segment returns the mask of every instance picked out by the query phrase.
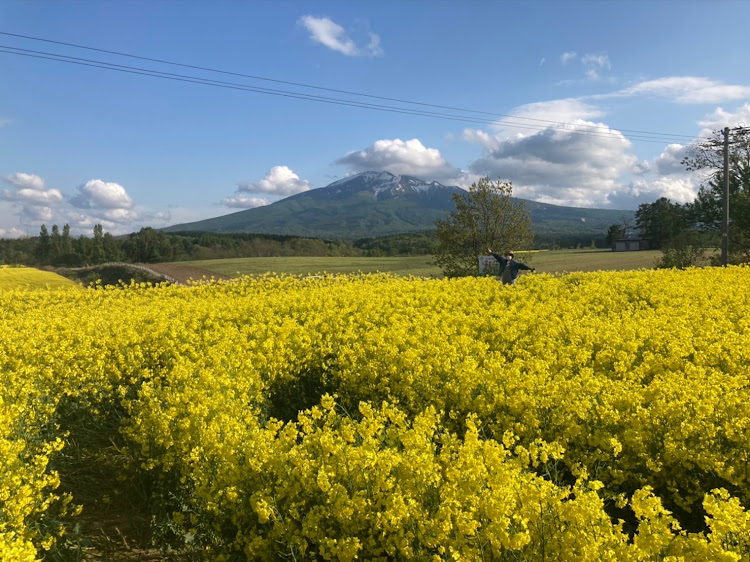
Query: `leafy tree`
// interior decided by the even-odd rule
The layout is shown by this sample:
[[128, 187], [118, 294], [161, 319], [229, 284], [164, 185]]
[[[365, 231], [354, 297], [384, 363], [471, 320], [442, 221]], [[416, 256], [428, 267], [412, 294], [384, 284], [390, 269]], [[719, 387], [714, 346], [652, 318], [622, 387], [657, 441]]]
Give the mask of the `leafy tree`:
[[43, 264], [47, 263], [50, 257], [51, 247], [51, 240], [46, 224], [41, 224], [39, 240], [36, 250], [36, 256], [41, 263]]
[[66, 223], [63, 227], [60, 243], [60, 256], [58, 259], [58, 263], [62, 265], [66, 265], [70, 266], [78, 264], [80, 261], [80, 257], [75, 254], [73, 246], [73, 240], [70, 234], [70, 225]]
[[651, 248], [658, 249], [666, 246], [681, 233], [690, 228], [690, 221], [687, 209], [678, 203], [673, 203], [667, 198], [663, 197], [650, 204], [641, 204], [635, 214], [636, 226], [644, 238], [648, 239]]
[[58, 225], [54, 224], [52, 227], [51, 246], [50, 256], [49, 258], [52, 263], [56, 263], [59, 259], [61, 255], [62, 251], [62, 237]]
[[72, 251], [72, 244], [70, 234], [70, 226], [66, 223], [63, 228], [62, 238], [61, 245], [61, 249], [64, 254], [70, 254]]
[[607, 246], [614, 247], [615, 240], [623, 238], [626, 236], [626, 228], [621, 224], [611, 224], [607, 232], [606, 238], [606, 242]]
[[[694, 202], [687, 206], [692, 221], [699, 230], [713, 234], [715, 239], [719, 241], [722, 225], [722, 200], [724, 188], [723, 157], [723, 135], [721, 131], [713, 131], [710, 142], [691, 146], [682, 162], [689, 170], [702, 171], [706, 173], [705, 179]], [[729, 150], [729, 208], [730, 212], [729, 235], [729, 251], [735, 261], [750, 261], [750, 135], [733, 135]]]
[[129, 239], [123, 245], [123, 249], [128, 260], [133, 262], [150, 263], [154, 263], [162, 261], [168, 261], [172, 259], [173, 251], [172, 246], [167, 235], [162, 232], [149, 227], [144, 227], [137, 233], [131, 234]]
[[95, 264], [100, 264], [105, 262], [106, 258], [103, 241], [103, 228], [101, 224], [96, 224], [93, 229], [93, 241], [90, 247], [90, 263]]
[[522, 201], [512, 198], [512, 186], [510, 182], [493, 181], [488, 177], [483, 177], [464, 194], [457, 193], [453, 195], [455, 210], [448, 213], [445, 219], [436, 221], [438, 243], [435, 262], [447, 277], [474, 275], [478, 274], [478, 258], [490, 247], [502, 251], [523, 247], [533, 241], [533, 232], [530, 215]]
[[103, 234], [102, 239], [102, 245], [105, 262], [117, 262], [123, 259], [123, 254], [117, 241], [109, 232]]

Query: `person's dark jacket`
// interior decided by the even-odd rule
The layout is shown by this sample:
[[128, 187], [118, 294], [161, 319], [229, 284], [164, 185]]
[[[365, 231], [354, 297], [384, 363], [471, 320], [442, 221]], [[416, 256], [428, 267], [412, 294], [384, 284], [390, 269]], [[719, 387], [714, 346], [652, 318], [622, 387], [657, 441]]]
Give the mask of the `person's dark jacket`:
[[[519, 262], [512, 258], [508, 258], [495, 253], [490, 254], [499, 262], [500, 266], [499, 276], [501, 277], [504, 283], [510, 284], [514, 284], [518, 276], [520, 270], [532, 270], [532, 268], [521, 262]], [[504, 275], [506, 267], [509, 268], [509, 275]]]

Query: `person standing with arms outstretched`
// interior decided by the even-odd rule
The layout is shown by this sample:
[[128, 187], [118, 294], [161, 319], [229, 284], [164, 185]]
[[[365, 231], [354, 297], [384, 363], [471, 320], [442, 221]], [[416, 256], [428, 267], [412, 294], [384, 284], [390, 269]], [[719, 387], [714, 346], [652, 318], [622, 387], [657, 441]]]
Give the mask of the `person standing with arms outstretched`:
[[535, 269], [524, 264], [515, 260], [513, 251], [509, 251], [507, 256], [502, 256], [492, 252], [492, 248], [488, 248], [488, 252], [500, 263], [500, 279], [505, 284], [514, 284], [519, 274], [519, 270], [528, 270], [534, 273]]

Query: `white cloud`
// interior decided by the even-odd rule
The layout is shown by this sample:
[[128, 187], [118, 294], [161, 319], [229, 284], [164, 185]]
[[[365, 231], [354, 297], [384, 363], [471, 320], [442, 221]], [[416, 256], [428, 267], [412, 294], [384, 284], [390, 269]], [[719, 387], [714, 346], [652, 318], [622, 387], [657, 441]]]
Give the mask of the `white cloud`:
[[[560, 58], [562, 66], [565, 66], [574, 61], [580, 61], [580, 65], [576, 65], [575, 69], [583, 66], [586, 79], [590, 81], [598, 81], [604, 71], [611, 69], [611, 61], [606, 53], [592, 53], [586, 54], [580, 57], [576, 52], [570, 51], [562, 54]], [[561, 84], [572, 84], [582, 81], [580, 80], [566, 80], [559, 83]]]
[[687, 174], [683, 174], [682, 177], [672, 176], [663, 176], [650, 179], [642, 178], [635, 178], [628, 185], [623, 187], [610, 197], [616, 206], [633, 206], [645, 202], [649, 203], [663, 197], [668, 198], [673, 202], [683, 204], [694, 200], [698, 189], [698, 179]]
[[75, 197], [71, 198], [71, 202], [75, 207], [83, 209], [129, 209], [133, 207], [133, 201], [127, 193], [124, 187], [119, 184], [112, 182], [106, 182], [99, 179], [93, 179], [88, 181], [83, 185], [78, 187], [79, 192]]
[[46, 188], [44, 180], [37, 175], [18, 172], [4, 177], [5, 182], [9, 184], [12, 188], [3, 190], [0, 194], [0, 199], [12, 203], [11, 207], [22, 223], [30, 221], [42, 221], [49, 220], [54, 214], [53, 208], [61, 207], [64, 203], [64, 197], [59, 190]]
[[591, 66], [595, 66], [604, 69], [611, 69], [611, 63], [607, 54], [601, 53], [599, 54], [587, 54], [583, 56], [581, 60], [584, 65]]
[[701, 183], [701, 175], [696, 172], [689, 172], [681, 162], [686, 153], [687, 147], [679, 144], [671, 144], [663, 149], [661, 154], [652, 160], [639, 162], [633, 172], [634, 176], [628, 184], [617, 188], [610, 196], [610, 200], [614, 206], [633, 208], [644, 202], [652, 202], [662, 197], [668, 198], [673, 202], [684, 204], [694, 200]]
[[367, 46], [365, 50], [365, 54], [372, 56], [381, 56], [385, 53], [380, 45], [380, 37], [376, 34], [372, 32], [369, 32], [370, 41]]
[[[4, 177], [5, 182], [11, 186], [0, 193], [0, 200], [7, 202], [9, 212], [3, 213], [6, 221], [14, 216], [22, 229], [36, 231], [41, 224], [69, 224], [74, 235], [83, 234], [90, 235], [92, 226], [100, 222], [106, 230], [115, 234], [133, 231], [141, 214], [135, 210], [133, 201], [121, 185], [96, 179], [89, 181], [78, 187], [77, 194], [67, 198], [60, 190], [46, 187], [44, 179], [37, 175], [19, 172]], [[0, 226], [5, 231], [10, 231], [7, 222]]]
[[[603, 115], [602, 110], [580, 100], [566, 99], [526, 105], [516, 109], [511, 117], [495, 123], [491, 134], [484, 131], [466, 130], [463, 136], [464, 140], [481, 143], [485, 152], [469, 166], [474, 173], [511, 181], [514, 186], [514, 193], [520, 197], [554, 204], [581, 207], [612, 207], [612, 195], [622, 188], [621, 176], [638, 170], [638, 159], [630, 152], [631, 144], [620, 132], [592, 119]], [[538, 129], [519, 129], [513, 126], [519, 123], [518, 116], [527, 119], [524, 124]]]
[[687, 154], [686, 151], [687, 147], [680, 144], [669, 144], [663, 151], [654, 161], [655, 169], [660, 175], [665, 176], [684, 174], [686, 170], [685, 166], [681, 163], [683, 159]]
[[264, 206], [269, 204], [270, 200], [266, 198], [250, 197], [240, 194], [236, 195], [222, 200], [222, 204], [228, 207], [237, 208], [254, 208]]
[[435, 180], [443, 182], [452, 181], [457, 181], [464, 175], [460, 170], [450, 165], [441, 155], [439, 150], [425, 147], [417, 138], [405, 141], [398, 139], [387, 139], [379, 140], [363, 150], [349, 152], [343, 157], [336, 160], [334, 164], [346, 166], [351, 172], [356, 173], [367, 171], [388, 171], [395, 174], [415, 176], [428, 181]]
[[746, 103], [734, 112], [728, 112], [722, 108], [718, 108], [712, 113], [704, 117], [698, 124], [703, 128], [699, 136], [704, 137], [708, 136], [713, 131], [728, 127], [732, 128], [740, 125], [745, 126], [750, 125], [750, 103]]
[[495, 149], [486, 150], [484, 155], [473, 163], [470, 168], [477, 173], [512, 181], [518, 196], [549, 203], [581, 207], [610, 207], [609, 195], [618, 188], [618, 181], [623, 173], [629, 172], [637, 163], [637, 158], [629, 153], [630, 142], [617, 131], [610, 129], [607, 136], [595, 136], [584, 133], [589, 127], [597, 123], [582, 122], [564, 130], [549, 128], [534, 134], [513, 139], [500, 140]]
[[30, 205], [46, 205], [55, 204], [63, 201], [62, 193], [56, 189], [49, 189], [41, 190], [25, 188], [13, 190], [4, 190], [2, 194], [2, 198], [8, 201], [15, 201]]
[[306, 191], [311, 190], [311, 185], [307, 180], [303, 180], [287, 166], [274, 166], [266, 175], [263, 179], [253, 183], [245, 182], [238, 184], [238, 191], [250, 193], [264, 193], [281, 196], [287, 196]]
[[44, 180], [40, 177], [34, 174], [18, 173], [14, 173], [4, 177], [5, 181], [18, 188], [24, 188], [38, 190], [45, 190], [45, 185]]
[[[484, 153], [468, 167], [473, 173], [513, 181], [515, 195], [533, 200], [569, 206], [623, 208], [636, 208], [639, 204], [666, 197], [675, 202], [684, 203], [694, 200], [705, 174], [688, 172], [682, 162], [688, 147], [681, 144], [666, 145], [658, 156], [646, 161], [639, 160], [632, 152], [631, 144], [622, 133], [603, 122], [604, 112], [592, 100], [657, 93], [677, 103], [691, 103], [716, 97], [737, 95], [736, 87], [727, 87], [707, 80], [684, 77], [677, 79], [663, 79], [645, 82], [611, 94], [528, 104], [515, 109], [510, 116], [496, 122], [486, 130], [465, 129], [462, 136], [465, 141], [480, 144]], [[732, 112], [718, 108], [698, 122], [702, 130], [696, 139], [705, 138], [718, 129], [750, 123], [750, 103], [746, 103]], [[589, 65], [603, 68], [609, 66], [606, 58], [590, 58]]]
[[[706, 178], [705, 171], [689, 172], [681, 162], [688, 152], [688, 147], [680, 144], [670, 144], [655, 158], [644, 166], [648, 172], [630, 182], [627, 187], [617, 194], [616, 198], [637, 199], [641, 202], [653, 201], [661, 197], [666, 197], [675, 202], [683, 204], [694, 200], [701, 184]], [[747, 103], [734, 112], [728, 112], [719, 108], [698, 122], [703, 129], [698, 137], [707, 137], [713, 131], [726, 126], [750, 121], [750, 103]]]
[[462, 139], [468, 142], [483, 145], [486, 149], [491, 150], [499, 147], [501, 143], [498, 137], [493, 136], [485, 131], [466, 128], [462, 134]]
[[[527, 104], [519, 107], [512, 111], [511, 116], [500, 120], [495, 123], [491, 127], [496, 134], [503, 136], [511, 136], [515, 134], [530, 134], [529, 131], [544, 129], [552, 125], [575, 123], [581, 120], [588, 120], [602, 117], [604, 113], [601, 109], [578, 99], [568, 98], [564, 99]], [[466, 138], [466, 131], [463, 137]]]
[[51, 207], [26, 205], [23, 208], [21, 217], [24, 221], [28, 220], [40, 222], [47, 222], [52, 221], [56, 214]]
[[675, 202], [684, 203], [694, 200], [699, 184], [699, 176], [686, 171], [681, 163], [686, 147], [678, 144], [668, 145], [659, 156], [650, 161], [640, 161], [631, 152], [631, 144], [622, 133], [602, 123], [582, 118], [601, 114], [599, 109], [576, 100], [559, 100], [521, 107], [514, 114], [566, 122], [563, 128], [551, 124], [541, 131], [515, 132], [504, 123], [499, 123], [493, 135], [484, 131], [466, 130], [463, 136], [465, 140], [482, 144], [485, 153], [469, 167], [473, 172], [512, 181], [516, 196], [543, 202], [568, 206], [634, 209], [642, 202], [651, 202], [664, 196]]
[[564, 65], [568, 64], [571, 61], [576, 59], [577, 57], [577, 53], [573, 51], [568, 51], [570, 52], [564, 52], [560, 57], [561, 63]]
[[655, 79], [641, 82], [630, 87], [613, 93], [595, 97], [603, 98], [616, 97], [651, 96], [665, 98], [679, 104], [707, 104], [742, 99], [750, 97], [750, 86], [723, 84], [719, 82], [700, 77], [682, 76]]
[[[275, 166], [260, 180], [256, 182], [239, 182], [236, 193], [231, 197], [226, 198], [221, 201], [222, 205], [235, 208], [252, 208], [266, 205], [280, 198], [310, 190], [312, 186], [307, 180], [303, 180], [287, 166]], [[271, 195], [273, 198], [251, 196], [262, 194]]]
[[0, 228], [0, 238], [22, 238], [27, 236], [26, 232], [18, 228], [14, 227], [8, 228]]
[[539, 65], [540, 67], [544, 65], [546, 61], [546, 58], [544, 57], [543, 56], [540, 60]]
[[126, 223], [135, 221], [139, 218], [137, 213], [131, 210], [122, 208], [118, 208], [116, 209], [104, 209], [97, 213], [99, 217], [117, 223]]
[[356, 42], [349, 37], [345, 29], [328, 18], [319, 18], [309, 15], [305, 15], [297, 21], [307, 29], [310, 34], [311, 39], [333, 50], [349, 56], [379, 56], [384, 53], [380, 45], [380, 37], [376, 34], [369, 31], [368, 35], [369, 42], [363, 46], [358, 46]]

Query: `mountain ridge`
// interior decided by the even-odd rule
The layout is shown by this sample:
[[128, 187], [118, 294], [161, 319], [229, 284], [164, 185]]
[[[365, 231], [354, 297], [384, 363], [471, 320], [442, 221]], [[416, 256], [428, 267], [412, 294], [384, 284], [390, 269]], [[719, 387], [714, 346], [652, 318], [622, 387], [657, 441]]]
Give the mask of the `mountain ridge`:
[[[398, 175], [385, 171], [368, 171], [338, 180], [326, 186], [298, 193], [265, 206], [240, 211], [204, 220], [174, 225], [161, 229], [166, 232], [196, 231], [219, 232], [246, 232], [324, 238], [354, 239], [433, 230], [435, 220], [445, 218], [446, 212], [454, 210], [453, 193], [466, 193], [459, 186], [446, 186], [436, 181], [427, 182], [414, 176]], [[557, 236], [602, 237], [609, 226], [634, 217], [634, 211], [566, 207], [520, 199], [524, 202], [531, 216], [533, 226], [538, 237], [553, 238]]]

